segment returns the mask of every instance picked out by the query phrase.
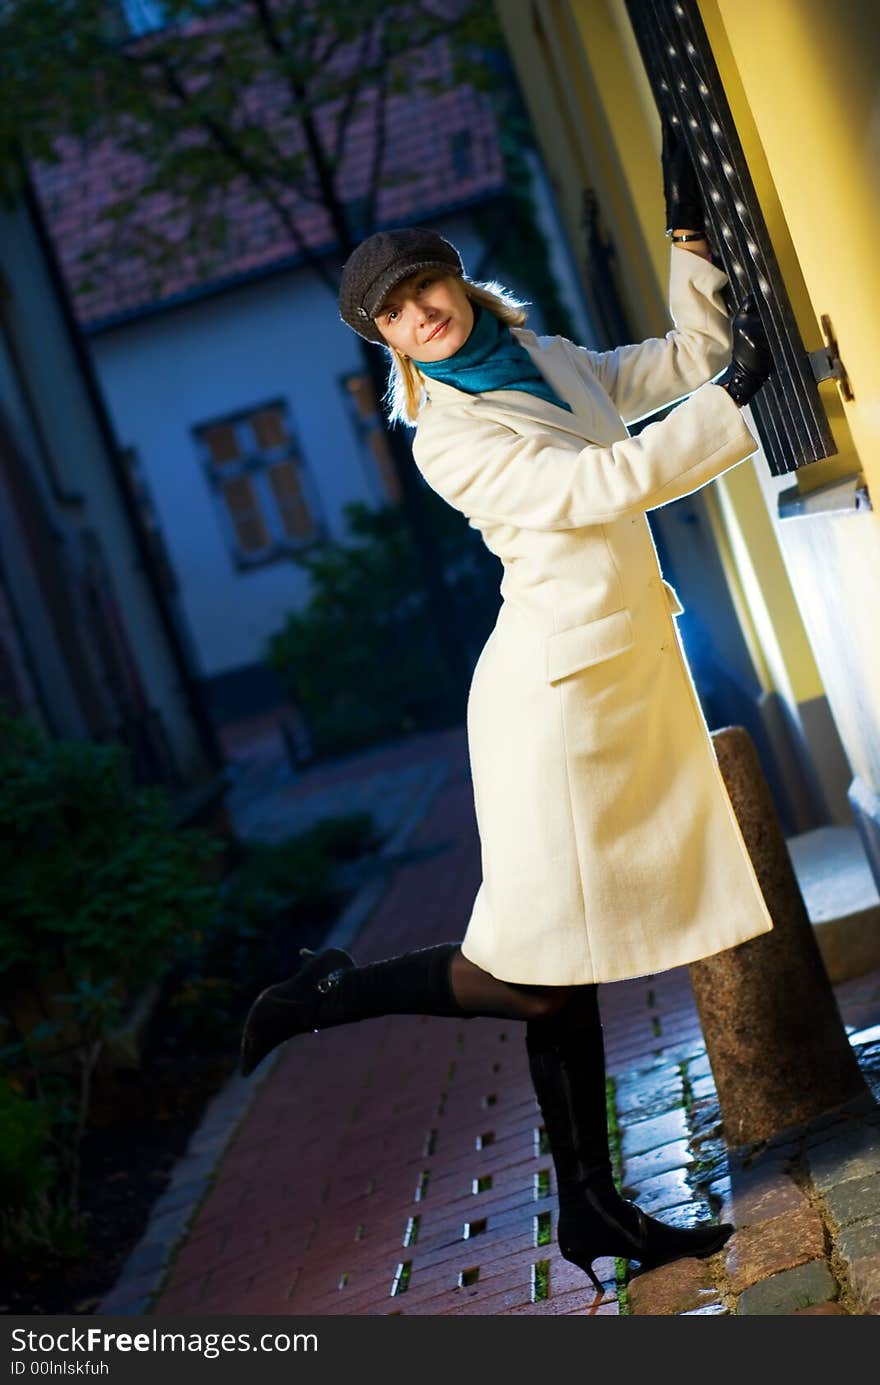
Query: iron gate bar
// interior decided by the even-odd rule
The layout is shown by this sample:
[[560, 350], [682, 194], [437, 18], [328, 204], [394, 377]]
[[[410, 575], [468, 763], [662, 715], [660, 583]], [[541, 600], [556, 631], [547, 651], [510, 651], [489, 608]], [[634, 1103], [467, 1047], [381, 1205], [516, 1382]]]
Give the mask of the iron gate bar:
[[728, 306], [733, 309], [750, 292], [754, 292], [773, 353], [775, 371], [750, 405], [772, 474], [781, 475], [835, 453], [835, 444], [806, 349], [801, 338], [704, 27], [695, 0], [626, 0], [629, 16], [659, 110], [666, 109], [679, 124], [697, 171], [715, 252], [729, 277]]
[[[696, 46], [684, 30], [684, 7], [680, 4], [663, 12], [655, 3], [646, 5], [644, 17], [652, 32], [652, 47], [660, 96], [658, 104], [671, 110], [682, 129], [703, 186], [708, 221], [715, 229], [714, 242], [731, 280], [736, 301], [740, 301], [750, 287], [757, 289], [758, 302], [766, 302], [768, 281], [757, 258], [759, 247], [757, 237], [751, 237], [742, 219], [749, 211], [741, 188], [735, 183], [736, 170], [729, 152], [718, 148], [718, 138], [724, 134], [717, 102], [712, 101], [711, 72], [701, 73], [694, 62]], [[787, 429], [776, 410], [764, 410], [762, 438], [774, 469], [788, 470]], [[781, 353], [779, 335], [773, 325], [766, 324], [778, 371]], [[755, 272], [749, 277], [742, 262], [751, 260]], [[774, 387], [767, 382], [760, 403]], [[757, 399], [753, 407], [758, 418], [761, 409]], [[800, 443], [796, 421], [792, 420], [795, 436]], [[684, 55], [692, 59], [688, 68]]]
[[[677, 3], [673, 10], [682, 12], [682, 24], [691, 50], [698, 55], [701, 42], [708, 58], [706, 77], [698, 78], [700, 96], [705, 86], [711, 116], [728, 147], [728, 156], [720, 165], [735, 194], [735, 211], [742, 207], [752, 223], [752, 236], [741, 212], [733, 227], [743, 260], [752, 259], [753, 273], [747, 286], [752, 287], [757, 276], [758, 300], [769, 309], [761, 316], [773, 348], [777, 374], [767, 383], [766, 391], [753, 407], [760, 425], [765, 426], [762, 411], [775, 426], [784, 424], [785, 413], [790, 418], [801, 460], [782, 469], [790, 470], [826, 455], [835, 448], [810, 361], [796, 323], [751, 178], [698, 11], [686, 3]], [[781, 439], [779, 445], [787, 456], [786, 440]]]
[[[765, 300], [759, 265], [758, 283], [751, 285], [740, 259], [748, 260], [753, 254], [749, 247], [747, 230], [745, 245], [731, 247], [729, 241], [742, 226], [741, 219], [748, 207], [731, 182], [734, 163], [716, 143], [724, 131], [716, 109], [711, 111], [711, 84], [697, 71], [690, 73], [682, 65], [682, 54], [696, 47], [683, 31], [683, 6], [667, 7], [665, 14], [650, 0], [630, 5], [631, 12], [638, 11], [639, 24], [634, 23], [659, 109], [666, 109], [682, 131], [696, 168], [714, 246], [732, 283], [727, 302], [732, 307], [744, 297], [749, 287], [756, 287], [759, 301]], [[791, 469], [784, 444], [786, 432], [772, 410], [763, 418], [757, 398], [751, 406], [761, 426], [761, 438], [775, 475]], [[777, 368], [779, 352], [778, 333], [767, 330]], [[725, 219], [719, 208], [726, 187], [728, 210], [736, 213]], [[769, 380], [761, 396], [771, 388]], [[713, 134], [713, 141], [700, 137]]]

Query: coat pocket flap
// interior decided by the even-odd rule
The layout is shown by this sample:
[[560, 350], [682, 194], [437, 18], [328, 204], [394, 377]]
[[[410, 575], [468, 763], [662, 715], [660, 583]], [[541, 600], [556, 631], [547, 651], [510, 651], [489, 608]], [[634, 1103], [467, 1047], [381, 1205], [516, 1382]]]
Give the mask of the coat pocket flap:
[[665, 591], [671, 614], [675, 615], [683, 613], [684, 609], [673, 587], [664, 580], [663, 585]]
[[626, 607], [578, 626], [557, 632], [547, 637], [545, 644], [546, 656], [546, 679], [551, 683], [581, 669], [609, 658], [629, 648], [634, 641], [630, 612]]

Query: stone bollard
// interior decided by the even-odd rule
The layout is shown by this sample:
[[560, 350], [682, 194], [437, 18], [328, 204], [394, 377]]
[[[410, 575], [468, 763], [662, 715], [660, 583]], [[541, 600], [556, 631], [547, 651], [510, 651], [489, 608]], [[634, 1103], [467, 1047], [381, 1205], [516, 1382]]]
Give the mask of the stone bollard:
[[720, 1103], [725, 1139], [732, 1146], [760, 1141], [790, 1126], [803, 1123], [867, 1090], [846, 1033], [806, 910], [773, 803], [753, 742], [744, 728], [735, 725], [711, 733], [721, 773], [775, 927], [772, 931], [691, 965], [689, 971]]

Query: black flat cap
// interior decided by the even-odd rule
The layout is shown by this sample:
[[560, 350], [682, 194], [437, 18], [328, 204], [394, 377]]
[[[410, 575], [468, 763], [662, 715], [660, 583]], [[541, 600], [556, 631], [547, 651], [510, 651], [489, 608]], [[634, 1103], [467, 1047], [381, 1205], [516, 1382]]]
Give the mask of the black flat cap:
[[460, 255], [453, 245], [438, 233], [427, 228], [411, 227], [378, 232], [365, 240], [355, 249], [343, 267], [339, 295], [339, 309], [342, 320], [363, 338], [376, 343], [385, 342], [373, 318], [394, 286], [418, 271], [424, 269], [435, 269], [446, 275], [463, 275], [464, 269]]

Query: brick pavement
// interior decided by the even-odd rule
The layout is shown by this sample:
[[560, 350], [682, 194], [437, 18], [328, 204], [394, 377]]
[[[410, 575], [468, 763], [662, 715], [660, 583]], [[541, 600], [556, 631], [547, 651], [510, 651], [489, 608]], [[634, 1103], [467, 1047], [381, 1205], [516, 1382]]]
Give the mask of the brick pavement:
[[[880, 1307], [880, 1136], [876, 1109], [845, 1111], [755, 1150], [728, 1152], [719, 1136], [717, 1102], [685, 969], [600, 988], [610, 1073], [615, 1079], [625, 1187], [648, 1210], [682, 1226], [709, 1217], [733, 1217], [738, 1229], [725, 1251], [707, 1262], [685, 1261], [633, 1278], [619, 1293], [612, 1261], [596, 1262], [606, 1290], [600, 1301], [583, 1274], [556, 1253], [554, 1180], [528, 1075], [521, 1023], [394, 1016], [309, 1035], [287, 1045], [253, 1096], [167, 1273], [163, 1287], [148, 1308], [134, 1306], [123, 1286], [105, 1299], [104, 1312], [340, 1314], [581, 1314], [876, 1313]], [[463, 733], [443, 733], [450, 772], [353, 949], [361, 962], [461, 935], [479, 880], [479, 859]], [[880, 1060], [880, 973], [838, 987], [838, 998], [872, 1082]]]

